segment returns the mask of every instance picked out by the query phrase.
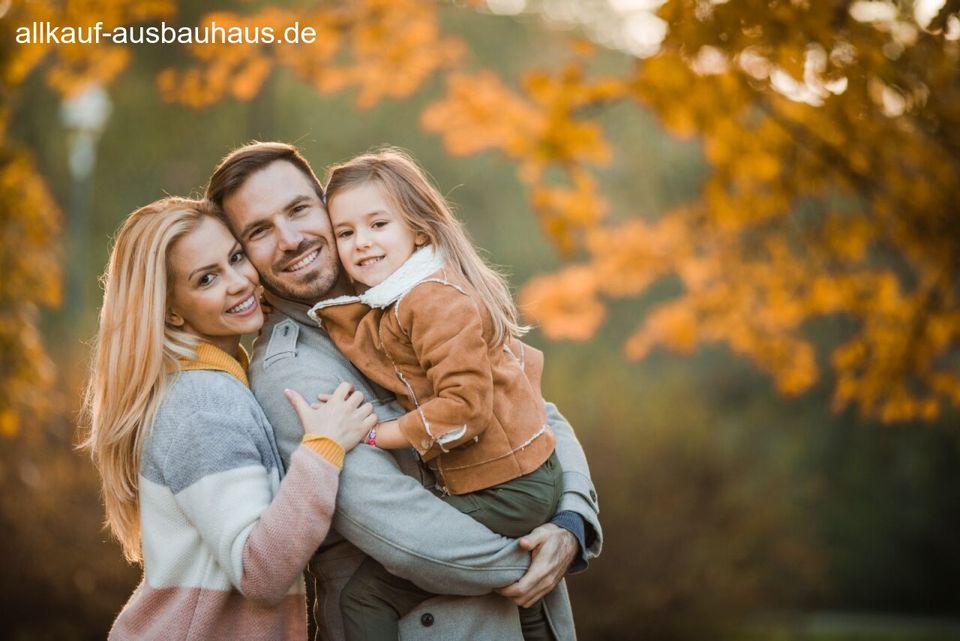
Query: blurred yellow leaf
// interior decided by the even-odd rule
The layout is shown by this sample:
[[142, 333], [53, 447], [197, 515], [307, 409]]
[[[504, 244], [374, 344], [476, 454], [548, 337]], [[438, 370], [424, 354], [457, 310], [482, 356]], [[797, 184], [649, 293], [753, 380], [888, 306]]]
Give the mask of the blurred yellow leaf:
[[0, 436], [11, 437], [15, 436], [19, 429], [19, 420], [17, 414], [11, 409], [0, 410]]

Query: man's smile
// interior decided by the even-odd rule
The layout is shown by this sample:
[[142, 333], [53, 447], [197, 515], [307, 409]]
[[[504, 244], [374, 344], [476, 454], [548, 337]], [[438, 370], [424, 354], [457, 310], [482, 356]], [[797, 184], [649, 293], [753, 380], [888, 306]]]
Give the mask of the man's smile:
[[283, 269], [284, 272], [296, 272], [306, 267], [315, 261], [319, 256], [322, 249], [321, 247], [316, 247], [294, 263]]

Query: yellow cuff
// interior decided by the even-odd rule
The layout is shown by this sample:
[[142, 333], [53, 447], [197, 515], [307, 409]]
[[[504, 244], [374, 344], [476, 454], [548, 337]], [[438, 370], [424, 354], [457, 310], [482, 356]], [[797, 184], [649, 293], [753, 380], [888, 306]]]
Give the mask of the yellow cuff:
[[338, 443], [326, 436], [312, 435], [305, 435], [303, 439], [303, 445], [310, 449], [340, 469], [342, 469], [345, 455], [344, 448]]

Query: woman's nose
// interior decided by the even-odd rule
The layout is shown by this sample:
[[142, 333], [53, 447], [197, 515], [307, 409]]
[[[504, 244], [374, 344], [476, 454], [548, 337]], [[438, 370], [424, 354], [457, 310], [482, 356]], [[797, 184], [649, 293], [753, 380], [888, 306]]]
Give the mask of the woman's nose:
[[225, 273], [225, 278], [227, 279], [228, 291], [231, 293], [237, 293], [241, 292], [249, 286], [252, 282], [246, 275], [233, 266]]

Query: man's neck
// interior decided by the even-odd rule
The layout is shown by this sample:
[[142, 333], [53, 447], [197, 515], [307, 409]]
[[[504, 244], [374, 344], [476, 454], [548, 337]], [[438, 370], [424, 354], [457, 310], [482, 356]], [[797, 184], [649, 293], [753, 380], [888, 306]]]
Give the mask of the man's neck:
[[353, 295], [356, 293], [353, 286], [349, 281], [345, 273], [345, 270], [341, 270], [339, 277], [332, 287], [323, 298], [332, 298], [345, 295]]
[[[266, 294], [267, 302], [271, 304], [276, 310], [300, 322], [315, 325], [314, 321], [307, 316], [307, 311], [319, 300], [312, 300], [306, 301], [298, 299], [285, 297], [267, 289]], [[332, 298], [344, 295], [354, 295], [354, 289], [342, 271], [336, 282], [320, 299]]]

